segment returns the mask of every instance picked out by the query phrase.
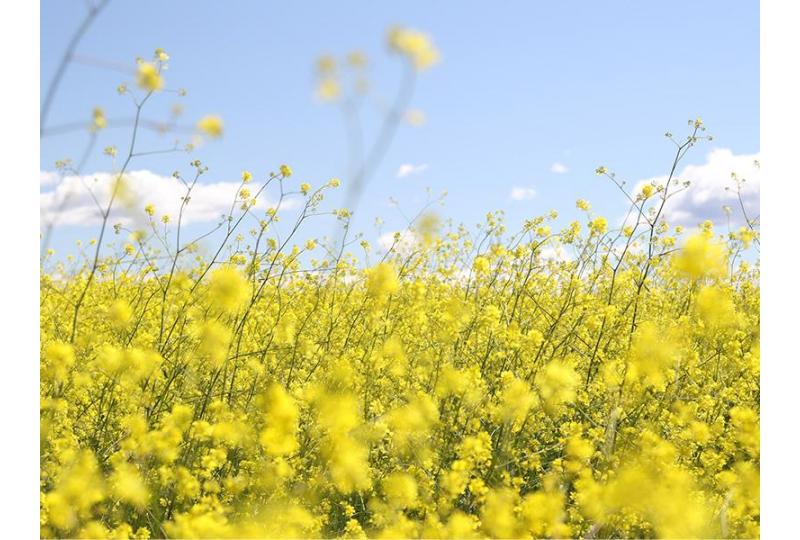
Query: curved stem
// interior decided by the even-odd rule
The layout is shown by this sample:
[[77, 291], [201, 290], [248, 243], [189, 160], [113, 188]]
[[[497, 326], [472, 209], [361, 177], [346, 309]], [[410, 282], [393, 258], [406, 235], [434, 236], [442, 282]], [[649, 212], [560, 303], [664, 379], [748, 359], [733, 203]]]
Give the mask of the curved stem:
[[54, 98], [67, 67], [73, 57], [75, 50], [83, 37], [100, 12], [107, 6], [110, 0], [102, 0], [100, 3], [90, 9], [87, 15], [70, 40], [64, 53], [54, 76], [46, 92], [40, 111], [40, 136], [43, 134], [46, 123]]

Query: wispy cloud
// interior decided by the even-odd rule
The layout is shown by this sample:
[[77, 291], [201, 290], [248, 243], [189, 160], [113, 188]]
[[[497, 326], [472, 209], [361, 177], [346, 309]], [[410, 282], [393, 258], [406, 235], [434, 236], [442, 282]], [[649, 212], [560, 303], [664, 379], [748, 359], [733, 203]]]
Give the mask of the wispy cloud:
[[398, 169], [396, 175], [397, 178], [403, 178], [408, 176], [413, 175], [419, 174], [423, 172], [428, 168], [428, 164], [419, 164], [417, 165], [409, 163], [400, 165]]
[[549, 245], [542, 248], [539, 253], [540, 257], [544, 260], [547, 260], [559, 262], [567, 262], [572, 260], [573, 258], [570, 254], [566, 252], [563, 246], [551, 246]]
[[[116, 175], [107, 171], [83, 176], [66, 176], [52, 188], [40, 193], [40, 214], [42, 223], [55, 223], [59, 225], [94, 226], [101, 222], [101, 215], [97, 204], [105, 206], [109, 200]], [[111, 220], [129, 226], [141, 226], [146, 218], [143, 211], [144, 205], [153, 203], [159, 215], [168, 214], [176, 219], [186, 188], [179, 180], [171, 176], [165, 177], [147, 170], [126, 173], [124, 194], [119, 194], [112, 209]], [[217, 221], [221, 215], [229, 213], [240, 183], [236, 181], [209, 183], [198, 183], [193, 190], [189, 202], [184, 209], [183, 224]], [[264, 210], [276, 204], [263, 195], [257, 200], [256, 209]], [[281, 204], [281, 209], [291, 209], [298, 205], [298, 200], [288, 199]], [[43, 187], [45, 178], [52, 185], [51, 173], [46, 172], [41, 173]]]
[[569, 168], [565, 165], [559, 162], [554, 162], [550, 167], [550, 171], [557, 174], [563, 174], [568, 172]]
[[[733, 180], [731, 176], [733, 172], [740, 178], [746, 179], [741, 188], [742, 203], [751, 219], [758, 216], [760, 203], [760, 170], [756, 163], [760, 154], [734, 154], [730, 149], [718, 148], [708, 153], [704, 164], [686, 166], [677, 176], [677, 182], [690, 181], [690, 187], [671, 196], [664, 208], [663, 216], [669, 224], [692, 226], [710, 218], [715, 224], [723, 224], [728, 220], [722, 206], [730, 206], [732, 211], [730, 219], [733, 224], [744, 224], [744, 220]], [[638, 193], [645, 184], [653, 182], [662, 184], [667, 181], [666, 175], [640, 180], [635, 184], [634, 193]]]
[[54, 184], [58, 182], [59, 176], [58, 172], [51, 171], [40, 171], [40, 186], [49, 186]]
[[385, 251], [391, 250], [402, 255], [409, 255], [419, 240], [416, 234], [412, 231], [406, 229], [401, 231], [383, 233], [378, 239], [378, 245]]
[[531, 188], [525, 187], [516, 186], [511, 189], [510, 197], [514, 200], [518, 201], [527, 200], [534, 198], [536, 194], [535, 190]]

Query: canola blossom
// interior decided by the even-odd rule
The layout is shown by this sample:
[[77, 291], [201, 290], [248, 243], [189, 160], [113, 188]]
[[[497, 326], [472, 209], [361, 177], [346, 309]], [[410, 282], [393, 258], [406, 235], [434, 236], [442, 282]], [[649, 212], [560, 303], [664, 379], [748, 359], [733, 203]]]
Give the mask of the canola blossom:
[[[510, 231], [499, 211], [473, 229], [424, 214], [410, 226], [410, 247], [398, 242], [377, 254], [363, 241], [369, 259], [320, 238], [312, 219], [350, 220], [348, 209], [325, 209], [325, 195], [345, 181], [296, 181], [288, 164], [267, 175], [246, 171], [222, 228], [222, 244], [204, 251], [181, 231], [181, 216], [159, 216], [156, 206], [143, 200], [136, 211], [150, 229], [128, 231], [120, 224], [89, 254], [57, 261], [52, 251], [43, 256], [40, 285], [40, 532], [44, 538], [607, 538], [611, 537], [750, 538], [759, 536], [759, 265], [752, 244], [758, 241], [757, 223], [722, 233], [706, 222], [695, 233], [666, 223], [660, 215], [671, 186], [648, 186], [630, 200], [635, 220], [620, 225], [592, 213], [588, 200], [577, 200], [582, 218], [560, 227], [557, 212], [528, 219], [519, 231]], [[394, 28], [388, 44], [420, 70], [435, 64], [439, 55], [424, 34]], [[302, 204], [283, 212], [256, 205], [258, 196], [276, 186], [295, 193]], [[170, 58], [159, 49], [154, 63], [140, 63], [136, 81], [148, 94], [164, 87], [158, 66]], [[222, 119], [206, 116], [197, 127], [211, 137], [222, 135]], [[318, 66], [325, 77], [332, 77], [336, 67], [332, 60]], [[187, 182], [182, 207], [191, 203], [192, 182]], [[278, 218], [296, 225], [279, 235]], [[694, 144], [703, 125], [695, 123], [688, 143]], [[367, 60], [354, 54], [348, 62], [360, 68]], [[95, 114], [95, 128], [103, 128], [102, 111]], [[198, 177], [207, 169], [195, 160]]]
[[[724, 278], [707, 260], [718, 255], [695, 236], [682, 243], [690, 248], [662, 260], [641, 289], [639, 281], [646, 255], [632, 251], [615, 267], [607, 254], [568, 261], [546, 260], [532, 230], [503, 239], [499, 219], [484, 232], [498, 246], [473, 259], [472, 272], [459, 271], [477, 245], [465, 229], [449, 233], [410, 255], [390, 254], [386, 261], [365, 269], [350, 258], [313, 260], [307, 273], [292, 251], [251, 251], [241, 264], [203, 262], [170, 273], [153, 268], [145, 252], [120, 251], [104, 258], [81, 310], [75, 339], [70, 341], [72, 304], [86, 282], [86, 269], [64, 281], [55, 272], [42, 274], [41, 454], [42, 536], [205, 537], [275, 536], [538, 537], [598, 535], [686, 537], [751, 537], [758, 532], [758, 268], [744, 263]], [[563, 232], [582, 253], [596, 252], [597, 233], [577, 238]]]

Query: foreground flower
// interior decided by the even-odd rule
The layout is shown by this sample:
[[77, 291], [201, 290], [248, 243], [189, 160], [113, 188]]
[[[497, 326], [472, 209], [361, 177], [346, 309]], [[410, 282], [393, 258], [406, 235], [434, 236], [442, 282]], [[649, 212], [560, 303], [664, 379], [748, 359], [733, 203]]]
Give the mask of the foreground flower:
[[218, 138], [222, 136], [223, 132], [223, 121], [221, 117], [217, 115], [206, 115], [197, 122], [197, 129], [201, 132], [213, 138]]
[[164, 87], [164, 81], [158, 68], [154, 64], [146, 62], [141, 62], [138, 67], [137, 72], [137, 84], [143, 89], [149, 92], [152, 92], [160, 90]]
[[410, 60], [416, 69], [421, 70], [427, 69], [439, 61], [440, 56], [439, 53], [428, 36], [418, 31], [399, 27], [391, 28], [388, 35], [388, 41], [389, 45], [392, 50], [405, 56]]

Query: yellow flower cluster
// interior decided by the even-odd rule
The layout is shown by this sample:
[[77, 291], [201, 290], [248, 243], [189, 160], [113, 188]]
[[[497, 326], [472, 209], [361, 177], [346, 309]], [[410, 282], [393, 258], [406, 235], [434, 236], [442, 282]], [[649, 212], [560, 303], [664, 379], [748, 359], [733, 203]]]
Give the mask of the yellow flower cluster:
[[164, 85], [164, 81], [157, 66], [148, 62], [142, 62], [138, 65], [137, 74], [137, 84], [143, 89], [150, 92], [161, 90]]
[[[45, 537], [390, 537], [745, 537], [758, 535], [759, 404], [758, 399], [758, 273], [751, 264], [729, 265], [732, 250], [706, 230], [665, 251], [642, 287], [638, 284], [648, 259], [644, 251], [628, 250], [620, 271], [608, 265], [597, 220], [584, 237], [572, 226], [543, 238], [536, 232], [548, 218], [536, 218], [525, 242], [494, 233], [505, 226], [495, 213], [482, 228], [490, 244], [479, 251], [465, 227], [439, 233], [410, 252], [389, 252], [380, 263], [362, 269], [353, 258], [330, 256], [308, 263], [318, 271], [302, 274], [297, 246], [282, 253], [277, 242], [242, 255], [242, 266], [195, 259], [153, 279], [152, 247], [141, 237], [141, 257], [123, 249], [104, 258], [80, 315], [75, 339], [69, 340], [74, 311], [69, 306], [85, 282], [80, 272], [62, 283], [49, 273], [42, 275], [41, 431], [41, 534]], [[545, 241], [574, 246], [582, 259], [550, 260], [539, 256]]]
[[408, 57], [416, 69], [422, 70], [426, 69], [439, 61], [440, 56], [438, 51], [432, 43], [429, 37], [422, 33], [415, 30], [404, 28], [396, 27], [389, 30], [388, 41], [390, 48], [394, 51]]

